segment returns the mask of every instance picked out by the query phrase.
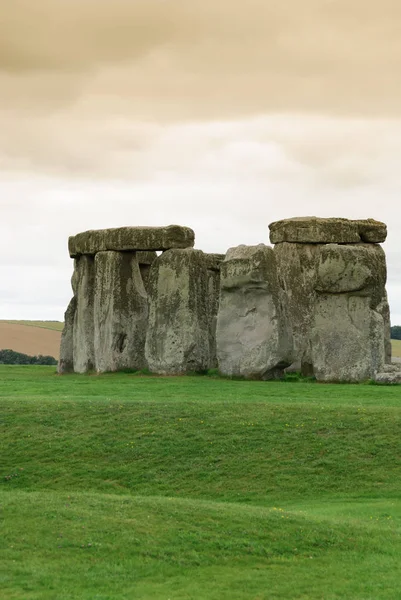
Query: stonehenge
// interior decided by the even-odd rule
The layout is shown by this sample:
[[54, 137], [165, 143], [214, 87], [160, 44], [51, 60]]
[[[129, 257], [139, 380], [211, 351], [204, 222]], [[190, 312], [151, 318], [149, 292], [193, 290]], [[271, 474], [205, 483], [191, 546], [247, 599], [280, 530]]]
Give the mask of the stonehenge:
[[355, 220], [332, 218], [302, 217], [274, 222], [269, 226], [271, 247], [261, 243], [255, 246], [240, 245], [229, 249], [226, 254], [208, 254], [195, 248], [195, 235], [192, 229], [176, 225], [164, 227], [132, 227], [87, 231], [69, 238], [68, 249], [75, 266], [72, 281], [73, 297], [67, 308], [60, 349], [59, 374], [118, 371], [124, 369], [145, 370], [162, 375], [178, 375], [217, 369], [224, 376], [264, 380], [282, 378], [287, 368], [297, 365], [305, 375], [313, 375], [319, 382], [359, 382], [375, 379], [379, 382], [398, 382], [401, 376], [397, 367], [391, 364], [390, 313], [386, 291], [386, 259], [382, 246], [387, 234], [386, 225], [373, 219]]

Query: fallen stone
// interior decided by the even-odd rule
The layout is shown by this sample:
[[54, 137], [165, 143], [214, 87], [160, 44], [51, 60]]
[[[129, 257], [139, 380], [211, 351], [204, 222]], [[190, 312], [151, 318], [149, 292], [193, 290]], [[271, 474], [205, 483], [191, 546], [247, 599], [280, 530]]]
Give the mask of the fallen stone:
[[229, 376], [238, 376], [253, 379], [274, 379], [282, 377], [285, 369], [293, 363], [291, 329], [287, 317], [284, 302], [284, 293], [279, 283], [276, 258], [272, 248], [261, 244], [257, 246], [239, 246], [228, 251], [225, 259], [221, 264], [221, 283], [220, 302], [217, 320], [216, 340], [219, 369], [222, 374]]
[[94, 326], [94, 337], [95, 367], [98, 372], [108, 372], [126, 369], [140, 370], [146, 367], [145, 355], [145, 344], [148, 315], [148, 305], [147, 296], [140, 272], [137, 253], [105, 251], [97, 253], [95, 259]]
[[363, 242], [379, 243], [385, 241], [387, 234], [387, 229], [385, 224], [372, 219], [362, 220], [351, 220], [340, 218], [299, 217], [270, 223], [270, 239], [271, 243], [276, 244], [286, 242], [294, 243], [319, 244], [327, 244], [331, 243], [346, 244], [351, 244]]
[[77, 257], [81, 255], [92, 255], [102, 251], [163, 251], [174, 248], [186, 248], [193, 247], [194, 243], [194, 233], [192, 229], [175, 225], [171, 225], [166, 227], [124, 227], [112, 229], [96, 230], [92, 230], [81, 233], [69, 238], [69, 251], [71, 257]]
[[149, 279], [149, 319], [145, 350], [145, 354], [149, 369], [155, 373], [171, 375], [205, 371], [209, 366], [209, 329], [208, 278], [204, 255], [202, 251], [192, 249], [178, 250], [174, 249], [165, 252], [155, 260], [151, 267]]
[[391, 384], [401, 384], [401, 370], [397, 371], [399, 372], [385, 372], [377, 373], [375, 377], [375, 380], [377, 383], [390, 385]]
[[94, 300], [95, 270], [94, 257], [90, 256], [81, 256], [75, 263], [75, 268], [72, 281], [74, 294], [76, 298], [76, 308], [74, 317], [73, 334], [73, 348], [74, 372], [79, 373], [85, 373], [94, 370], [95, 366], [94, 343]]

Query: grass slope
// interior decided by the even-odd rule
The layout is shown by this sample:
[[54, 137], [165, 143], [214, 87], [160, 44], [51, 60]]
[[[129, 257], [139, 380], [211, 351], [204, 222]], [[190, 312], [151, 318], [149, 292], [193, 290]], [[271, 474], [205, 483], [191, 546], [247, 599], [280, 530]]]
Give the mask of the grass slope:
[[399, 594], [401, 538], [401, 409], [400, 387], [231, 381], [200, 377], [175, 378], [141, 377], [130, 374], [58, 377], [50, 367], [0, 367], [1, 460], [0, 499], [3, 523], [2, 543], [1, 588], [9, 599], [91, 599], [170, 598], [179, 599], [312, 598], [393, 599]]

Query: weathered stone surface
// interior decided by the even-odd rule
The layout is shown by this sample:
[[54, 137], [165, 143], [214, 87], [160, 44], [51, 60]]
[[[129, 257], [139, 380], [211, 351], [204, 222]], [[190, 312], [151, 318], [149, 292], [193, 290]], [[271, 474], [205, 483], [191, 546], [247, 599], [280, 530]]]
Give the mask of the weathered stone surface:
[[314, 324], [312, 331], [312, 360], [315, 376], [318, 381], [335, 382], [359, 382], [371, 379], [374, 375], [384, 365], [383, 318], [378, 313], [370, 308], [370, 298], [348, 294], [320, 294], [317, 300], [315, 309]]
[[148, 305], [147, 296], [141, 275], [136, 253], [107, 251], [97, 253], [95, 259], [94, 328], [95, 367], [98, 372], [115, 371], [127, 368], [139, 370], [145, 368], [146, 363], [144, 354], [148, 314]]
[[376, 307], [383, 297], [387, 275], [385, 255], [381, 246], [370, 244], [347, 245], [329, 244], [320, 248], [319, 259], [317, 270], [317, 278], [315, 289], [319, 292], [335, 293], [358, 292], [372, 296], [372, 305]]
[[385, 364], [391, 364], [393, 359], [392, 358], [391, 330], [390, 308], [389, 306], [387, 292], [385, 291], [382, 299], [377, 306], [376, 311], [382, 316], [384, 325], [384, 342]]
[[367, 244], [348, 246], [331, 244], [320, 247], [316, 284], [317, 297], [314, 313], [314, 320], [311, 339], [312, 343], [312, 360], [316, 378], [320, 381], [362, 381], [372, 378], [376, 372], [382, 369], [386, 359], [386, 327], [382, 305], [385, 301], [386, 265], [384, 252], [380, 246]]
[[220, 289], [220, 266], [225, 257], [223, 254], [205, 254], [205, 262], [207, 270], [208, 282], [208, 306], [209, 338], [209, 347], [210, 357], [209, 368], [214, 369], [218, 367], [216, 347], [216, 330], [218, 309], [219, 305]]
[[73, 339], [74, 322], [77, 303], [75, 295], [71, 300], [64, 315], [64, 327], [61, 338], [60, 349], [60, 355], [58, 365], [58, 374], [72, 373], [74, 370], [73, 347], [74, 346]]
[[357, 220], [353, 222], [357, 224], [359, 234], [362, 242], [371, 243], [382, 243], [386, 241], [387, 235], [387, 227], [385, 223], [377, 221], [373, 219], [368, 219], [364, 220]]
[[286, 314], [282, 289], [279, 284], [276, 259], [273, 249], [261, 244], [257, 246], [239, 246], [228, 251], [225, 260], [221, 264], [221, 287], [216, 336], [217, 354], [220, 372], [225, 375], [259, 379], [271, 379], [281, 377], [285, 368], [293, 362], [291, 329]]
[[80, 233], [75, 236], [69, 238], [69, 251], [71, 257], [75, 257], [88, 254], [93, 255], [101, 251], [162, 251], [174, 248], [184, 248], [193, 247], [194, 243], [194, 233], [192, 229], [175, 225], [171, 225], [166, 227], [124, 227], [112, 229], [96, 230], [92, 230]]
[[304, 375], [312, 375], [312, 361], [310, 336], [313, 323], [316, 295], [315, 288], [320, 245], [285, 243], [277, 244], [274, 248], [281, 285], [285, 291], [285, 301], [293, 333], [294, 357], [297, 363], [295, 370], [300, 363], [300, 369]]
[[140, 272], [142, 277], [142, 279], [146, 292], [148, 292], [148, 284], [150, 269], [155, 259], [156, 260], [157, 256], [156, 252], [147, 251], [149, 252], [137, 252], [137, 257], [139, 265]]
[[377, 373], [375, 377], [375, 380], [377, 383], [390, 385], [391, 384], [401, 384], [401, 370], [397, 371], [399, 372], [385, 372]]
[[208, 279], [204, 253], [198, 250], [188, 249], [184, 250], [169, 250], [157, 258], [152, 265], [149, 280], [149, 319], [145, 350], [145, 354], [149, 369], [153, 372], [163, 374], [180, 374], [207, 370], [209, 366], [209, 337]]
[[270, 224], [270, 241], [274, 244], [285, 242], [310, 244], [313, 243], [326, 244], [331, 243], [346, 244], [350, 244], [362, 242], [375, 242], [380, 243], [385, 241], [387, 233], [387, 229], [385, 224], [372, 219], [362, 220], [351, 220], [338, 218], [296, 217], [298, 218], [282, 220]]
[[75, 263], [75, 269], [73, 279], [73, 289], [77, 304], [75, 312], [73, 330], [73, 347], [74, 371], [78, 373], [84, 373], [93, 370], [95, 366], [94, 345], [94, 294], [95, 274], [94, 257], [90, 256], [81, 256]]

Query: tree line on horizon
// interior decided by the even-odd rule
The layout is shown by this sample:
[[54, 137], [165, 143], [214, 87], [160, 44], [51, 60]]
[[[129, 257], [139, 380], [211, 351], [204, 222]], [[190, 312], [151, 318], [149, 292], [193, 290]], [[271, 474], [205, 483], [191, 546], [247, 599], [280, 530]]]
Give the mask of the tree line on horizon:
[[32, 356], [9, 349], [0, 350], [0, 364], [15, 365], [57, 365], [57, 360], [53, 357], [49, 355], [42, 355]]
[[391, 329], [391, 339], [397, 340], [401, 340], [401, 326], [392, 326]]

